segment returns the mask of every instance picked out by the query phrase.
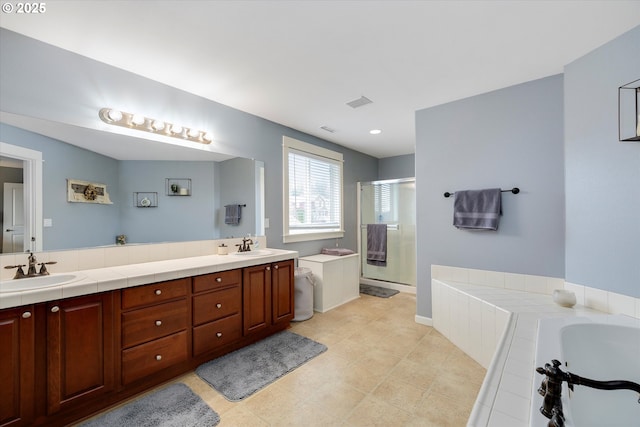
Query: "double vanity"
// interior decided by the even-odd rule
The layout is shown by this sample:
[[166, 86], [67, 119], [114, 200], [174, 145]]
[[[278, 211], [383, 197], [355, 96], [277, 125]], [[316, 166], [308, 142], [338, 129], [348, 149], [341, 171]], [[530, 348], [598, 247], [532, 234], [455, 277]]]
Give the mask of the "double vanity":
[[40, 277], [1, 281], [0, 286], [0, 378], [4, 384], [0, 391], [0, 426], [66, 425], [193, 369], [202, 363], [257, 341], [286, 328], [294, 315], [294, 260], [299, 255], [294, 251], [267, 249], [261, 251], [223, 255], [205, 255], [58, 273]]

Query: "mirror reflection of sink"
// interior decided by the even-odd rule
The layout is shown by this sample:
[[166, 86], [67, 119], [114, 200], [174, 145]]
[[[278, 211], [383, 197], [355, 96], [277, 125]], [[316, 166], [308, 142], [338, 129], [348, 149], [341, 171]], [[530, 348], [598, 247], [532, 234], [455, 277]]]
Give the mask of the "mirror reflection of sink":
[[33, 290], [50, 287], [62, 285], [83, 279], [84, 277], [76, 274], [66, 273], [59, 274], [53, 274], [45, 276], [41, 276], [18, 279], [14, 279], [0, 282], [0, 293], [11, 292], [16, 292], [28, 290]]
[[239, 252], [234, 252], [232, 253], [233, 255], [250, 257], [254, 257], [271, 255], [273, 251], [265, 250], [251, 250], [253, 251]]

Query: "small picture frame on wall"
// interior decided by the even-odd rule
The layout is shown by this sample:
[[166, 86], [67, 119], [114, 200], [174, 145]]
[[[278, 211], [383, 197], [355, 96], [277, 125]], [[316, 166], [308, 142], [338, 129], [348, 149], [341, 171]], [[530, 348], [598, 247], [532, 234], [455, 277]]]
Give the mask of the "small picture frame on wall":
[[107, 186], [101, 183], [72, 179], [67, 179], [67, 190], [68, 202], [98, 204], [112, 204], [107, 191]]
[[171, 196], [191, 196], [191, 179], [187, 178], [166, 178], [166, 195]]
[[141, 208], [149, 208], [158, 206], [158, 192], [134, 192], [134, 206]]

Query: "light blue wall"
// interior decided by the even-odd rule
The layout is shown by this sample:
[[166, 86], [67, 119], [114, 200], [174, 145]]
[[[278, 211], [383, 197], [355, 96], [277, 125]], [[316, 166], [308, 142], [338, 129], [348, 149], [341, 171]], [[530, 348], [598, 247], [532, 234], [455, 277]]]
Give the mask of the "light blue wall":
[[[131, 243], [147, 242], [151, 243], [211, 239], [220, 237], [215, 222], [215, 194], [214, 190], [216, 162], [208, 161], [201, 162], [193, 161], [120, 161], [118, 165], [120, 180], [119, 190], [121, 203], [119, 204], [120, 216], [120, 228], [118, 234], [127, 234], [127, 241]], [[165, 178], [191, 178], [191, 196], [173, 196], [167, 195]], [[157, 192], [158, 200], [158, 208], [140, 208], [134, 205], [133, 192]]]
[[[34, 40], [0, 28], [0, 49], [2, 56], [0, 63], [0, 109], [11, 113], [43, 118], [83, 126], [94, 126], [99, 109], [108, 106], [130, 111], [140, 111], [151, 117], [174, 117], [178, 123], [192, 124], [211, 123], [215, 137], [214, 144], [222, 153], [265, 161], [265, 217], [270, 219], [270, 227], [265, 232], [270, 247], [298, 250], [302, 256], [317, 253], [322, 247], [338, 245], [357, 250], [356, 182], [377, 180], [378, 159], [331, 143], [287, 127], [113, 67]], [[284, 135], [309, 143], [342, 152], [344, 157], [344, 199], [345, 237], [341, 241], [329, 240], [290, 244], [282, 244], [282, 202], [282, 139]], [[79, 116], [77, 106], [81, 106], [84, 114]]]
[[[241, 237], [250, 234], [255, 234], [255, 225], [256, 199], [255, 194], [256, 190], [255, 185], [255, 161], [243, 158], [235, 158], [220, 163], [220, 174], [225, 177], [225, 184], [219, 189], [220, 201], [219, 207], [216, 213], [216, 221], [221, 231], [220, 237]], [[238, 225], [228, 225], [224, 223], [225, 214], [225, 210], [224, 206], [233, 204], [248, 205], [241, 208], [241, 218]]]
[[380, 180], [406, 178], [415, 177], [415, 155], [412, 154], [405, 155], [383, 158], [379, 160], [378, 178]]
[[[118, 189], [119, 185], [118, 164], [117, 160], [40, 135], [0, 123], [0, 141], [43, 152], [43, 218], [51, 218], [54, 226], [43, 228], [43, 246], [44, 250], [77, 248], [79, 238], [82, 242], [82, 247], [103, 245], [114, 243], [116, 233], [120, 235], [119, 206], [124, 202], [119, 196]], [[106, 185], [113, 205], [74, 203], [67, 202], [67, 178], [101, 183]]]
[[640, 78], [640, 26], [575, 61], [565, 67], [565, 142], [566, 164], [566, 281], [640, 298], [640, 143], [618, 143], [617, 112], [617, 87]]
[[[555, 277], [564, 277], [564, 175], [563, 132], [563, 77], [556, 75], [416, 112], [416, 155], [417, 250], [418, 268], [417, 312], [419, 316], [431, 317], [430, 265], [434, 264]], [[519, 186], [521, 194], [503, 193], [503, 213], [498, 231], [478, 232], [455, 229], [452, 224], [454, 198], [444, 198], [442, 193], [459, 190], [489, 188], [494, 187], [508, 189]]]

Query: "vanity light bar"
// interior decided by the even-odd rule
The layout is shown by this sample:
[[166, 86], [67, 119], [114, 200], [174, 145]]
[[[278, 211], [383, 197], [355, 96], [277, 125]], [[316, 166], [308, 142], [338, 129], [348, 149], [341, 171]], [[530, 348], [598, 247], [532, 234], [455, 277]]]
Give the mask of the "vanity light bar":
[[213, 139], [211, 133], [192, 128], [188, 128], [159, 120], [108, 108], [102, 108], [99, 112], [99, 116], [101, 120], [108, 124], [124, 127], [177, 138], [205, 144], [210, 144]]

